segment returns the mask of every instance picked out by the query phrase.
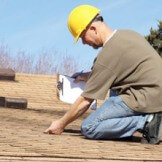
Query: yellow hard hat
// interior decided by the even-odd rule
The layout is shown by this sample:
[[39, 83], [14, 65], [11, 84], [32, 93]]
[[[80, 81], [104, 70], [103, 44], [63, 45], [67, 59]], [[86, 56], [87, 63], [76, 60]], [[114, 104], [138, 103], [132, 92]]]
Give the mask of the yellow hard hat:
[[93, 6], [87, 5], [81, 5], [79, 6], [72, 10], [72, 11], [69, 16], [68, 21], [68, 26], [69, 30], [74, 37], [75, 38], [75, 42], [77, 42], [79, 38], [79, 37], [81, 34], [86, 28], [90, 23], [97, 15], [98, 13], [99, 15], [100, 10]]

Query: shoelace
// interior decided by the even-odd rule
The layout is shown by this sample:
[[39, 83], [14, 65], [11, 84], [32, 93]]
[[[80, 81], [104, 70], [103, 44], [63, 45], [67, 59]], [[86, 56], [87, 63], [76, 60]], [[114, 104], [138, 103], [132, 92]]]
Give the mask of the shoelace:
[[149, 131], [148, 130], [144, 130], [146, 131], [143, 131], [143, 137], [146, 141], [147, 139], [148, 144], [151, 140], [151, 139], [149, 135]]
[[151, 140], [149, 133], [149, 129], [146, 127], [148, 123], [149, 122], [147, 122], [144, 127], [144, 129], [140, 129], [139, 132], [141, 132], [144, 140], [145, 140], [149, 143]]

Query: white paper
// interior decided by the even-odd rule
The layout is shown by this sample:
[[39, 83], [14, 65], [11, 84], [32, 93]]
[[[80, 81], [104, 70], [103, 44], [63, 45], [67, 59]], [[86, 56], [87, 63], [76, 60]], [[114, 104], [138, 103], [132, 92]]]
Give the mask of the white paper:
[[[68, 76], [63, 75], [59, 75], [59, 81], [64, 84], [61, 85], [63, 85], [62, 90], [59, 91], [59, 96], [61, 101], [68, 103], [73, 104], [76, 100], [81, 94], [83, 91], [85, 86], [85, 82], [83, 81], [81, 81], [77, 83], [74, 82], [75, 79]], [[97, 105], [96, 104], [96, 100], [91, 104], [90, 108], [92, 109], [96, 109]]]

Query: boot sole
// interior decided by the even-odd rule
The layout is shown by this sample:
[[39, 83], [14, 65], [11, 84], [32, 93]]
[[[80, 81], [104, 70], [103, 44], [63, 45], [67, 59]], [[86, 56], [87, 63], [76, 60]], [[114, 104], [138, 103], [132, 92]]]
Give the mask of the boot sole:
[[162, 142], [162, 112], [160, 112], [159, 115], [160, 120], [160, 124], [158, 136], [158, 142], [154, 144], [159, 144], [160, 142], [161, 140]]
[[162, 112], [160, 113], [161, 121], [160, 127], [159, 130], [160, 128], [159, 133], [159, 138], [161, 142], [162, 140]]

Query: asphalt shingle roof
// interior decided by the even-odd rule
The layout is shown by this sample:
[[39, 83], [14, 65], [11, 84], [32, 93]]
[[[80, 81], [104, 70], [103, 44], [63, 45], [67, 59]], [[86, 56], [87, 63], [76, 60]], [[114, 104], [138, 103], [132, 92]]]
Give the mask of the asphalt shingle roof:
[[37, 161], [41, 162], [46, 161], [73, 161], [77, 162], [84, 161], [94, 162], [101, 161], [117, 161], [115, 162], [124, 161], [136, 161], [140, 162], [149, 161], [162, 161], [162, 145], [146, 145], [139, 142], [140, 138], [138, 134], [137, 134], [132, 142], [128, 140], [124, 141], [116, 140], [117, 141], [88, 140], [83, 137], [80, 132], [80, 125], [82, 121], [93, 110], [88, 110], [88, 112], [67, 127], [61, 136], [44, 134], [43, 131], [50, 125], [52, 121], [59, 118], [69, 109], [70, 105], [63, 103], [57, 99], [56, 91], [56, 76], [21, 74], [16, 74], [16, 81], [0, 81], [0, 96], [19, 98], [26, 98], [28, 101], [28, 108], [23, 110], [19, 109], [8, 108], [0, 107], [0, 161], [8, 162], [11, 161]]

